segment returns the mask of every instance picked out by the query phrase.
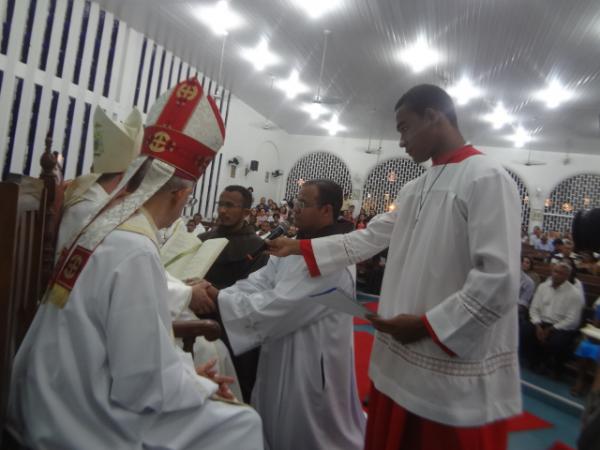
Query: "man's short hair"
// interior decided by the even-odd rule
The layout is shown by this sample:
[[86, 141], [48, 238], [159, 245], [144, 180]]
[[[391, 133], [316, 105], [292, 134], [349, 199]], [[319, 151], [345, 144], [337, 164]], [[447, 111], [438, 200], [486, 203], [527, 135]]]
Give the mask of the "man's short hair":
[[333, 219], [334, 221], [338, 218], [343, 202], [343, 191], [340, 185], [330, 180], [324, 179], [318, 179], [305, 182], [303, 186], [311, 185], [316, 186], [319, 194], [319, 206], [330, 205], [332, 206]]
[[571, 275], [573, 271], [573, 266], [568, 262], [564, 260], [561, 260], [555, 263], [556, 267], [557, 266], [566, 268], [569, 275]]
[[437, 86], [429, 84], [422, 84], [414, 87], [407, 91], [397, 102], [395, 108], [396, 113], [402, 106], [422, 117], [428, 107], [429, 108], [442, 112], [454, 127], [458, 129], [458, 121], [453, 100], [447, 92]]
[[238, 185], [231, 185], [224, 188], [224, 191], [231, 192], [239, 192], [242, 197], [242, 208], [251, 208], [253, 201], [253, 197], [251, 192], [246, 188], [242, 186]]

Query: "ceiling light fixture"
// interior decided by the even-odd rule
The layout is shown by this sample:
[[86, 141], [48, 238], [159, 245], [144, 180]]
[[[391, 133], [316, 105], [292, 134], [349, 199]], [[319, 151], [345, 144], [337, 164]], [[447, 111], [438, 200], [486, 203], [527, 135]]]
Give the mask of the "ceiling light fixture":
[[311, 119], [316, 120], [320, 117], [329, 113], [330, 111], [319, 103], [308, 103], [303, 106], [302, 110], [306, 112], [310, 115]]
[[417, 73], [421, 72], [427, 68], [434, 65], [442, 59], [438, 51], [431, 47], [430, 47], [425, 38], [420, 36], [415, 43], [401, 51], [399, 56], [401, 61], [412, 68], [413, 72]]
[[312, 19], [317, 19], [333, 10], [338, 7], [341, 2], [340, 0], [293, 0], [293, 2], [297, 7], [301, 9]]
[[199, 7], [194, 10], [194, 13], [198, 19], [211, 29], [216, 35], [227, 35], [229, 31], [242, 25], [244, 21], [240, 15], [230, 9], [228, 2], [225, 0], [221, 0], [213, 6], [205, 6]]
[[513, 135], [508, 136], [508, 139], [512, 140], [516, 148], [522, 148], [526, 144], [532, 140], [531, 134], [520, 125], [515, 128]]
[[514, 117], [510, 115], [501, 102], [498, 103], [492, 112], [484, 116], [483, 115], [483, 119], [491, 123], [494, 129], [499, 129], [514, 122]]
[[465, 105], [475, 98], [479, 97], [483, 95], [483, 91], [472, 83], [472, 81], [466, 77], [463, 77], [458, 83], [448, 89], [448, 93], [453, 97], [454, 97], [458, 105]]
[[299, 72], [294, 69], [291, 73], [288, 79], [284, 80], [280, 80], [276, 83], [276, 87], [281, 90], [285, 92], [287, 99], [293, 99], [300, 94], [308, 91], [308, 86], [301, 82], [299, 78]]
[[327, 122], [322, 125], [323, 127], [324, 128], [328, 130], [330, 136], [334, 136], [338, 134], [337, 133], [341, 131], [345, 131], [347, 128], [339, 123], [339, 119], [337, 114], [334, 114], [329, 122]]
[[280, 58], [269, 50], [267, 40], [263, 37], [255, 48], [247, 48], [242, 50], [242, 57], [253, 64], [255, 69], [260, 72], [269, 66], [280, 63]]
[[552, 109], [558, 107], [562, 103], [569, 100], [573, 97], [573, 93], [564, 87], [557, 79], [552, 79], [554, 80], [550, 81], [546, 88], [537, 92], [535, 96], [538, 100], [545, 102], [547, 107]]

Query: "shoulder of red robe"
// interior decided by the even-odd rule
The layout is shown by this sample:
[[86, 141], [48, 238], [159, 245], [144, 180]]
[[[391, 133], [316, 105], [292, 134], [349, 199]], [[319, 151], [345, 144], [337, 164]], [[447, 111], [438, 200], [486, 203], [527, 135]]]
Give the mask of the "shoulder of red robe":
[[175, 175], [195, 181], [201, 176], [224, 143], [225, 133], [225, 127], [219, 110], [213, 98], [205, 94], [199, 80], [195, 77], [181, 82], [159, 97], [148, 112], [147, 121], [141, 153], [150, 157], [162, 160], [176, 168]]

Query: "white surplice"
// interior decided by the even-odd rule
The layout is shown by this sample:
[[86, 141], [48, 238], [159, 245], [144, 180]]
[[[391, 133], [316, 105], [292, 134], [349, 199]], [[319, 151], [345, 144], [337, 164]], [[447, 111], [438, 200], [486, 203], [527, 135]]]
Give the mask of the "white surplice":
[[177, 350], [172, 337], [171, 317], [166, 303], [167, 283], [155, 244], [144, 235], [116, 230], [111, 232], [93, 253], [75, 285], [64, 308], [60, 309], [52, 304], [42, 304], [16, 356], [11, 382], [9, 413], [11, 427], [19, 432], [29, 447], [36, 449], [80, 448], [95, 449], [257, 449], [263, 449], [260, 417], [250, 407], [233, 405], [210, 399], [217, 387], [212, 381], [196, 375], [187, 355]]
[[[408, 411], [431, 420], [452, 426], [477, 426], [518, 414], [521, 410], [521, 399], [518, 360], [517, 304], [520, 275], [520, 203], [516, 186], [504, 168], [485, 155], [475, 155], [458, 162], [432, 166], [427, 172], [401, 189], [393, 211], [375, 217], [364, 230], [312, 240], [312, 250], [321, 274], [326, 274], [345, 266], [362, 261], [389, 247], [378, 312], [384, 318], [405, 314], [425, 316], [441, 345], [428, 338], [404, 346], [387, 334], [376, 333], [369, 370], [369, 375], [376, 388]], [[451, 356], [442, 346], [456, 355]]]
[[354, 296], [354, 277], [349, 268], [343, 268], [323, 277], [310, 279], [302, 257], [277, 258], [272, 256], [266, 266], [228, 288], [220, 291], [218, 300], [221, 317], [233, 349], [236, 355], [261, 345], [261, 353], [251, 402], [262, 417], [266, 443], [271, 450], [322, 450], [339, 449], [363, 449], [365, 420], [357, 393], [354, 371], [352, 317], [326, 307], [312, 300], [307, 296], [335, 287]]
[[83, 194], [79, 200], [71, 206], [65, 209], [62, 216], [60, 224], [56, 248], [57, 252], [57, 259], [66, 244], [67, 245], [74, 236], [80, 232], [87, 218], [108, 199], [109, 195], [100, 184], [96, 182], [89, 187]]

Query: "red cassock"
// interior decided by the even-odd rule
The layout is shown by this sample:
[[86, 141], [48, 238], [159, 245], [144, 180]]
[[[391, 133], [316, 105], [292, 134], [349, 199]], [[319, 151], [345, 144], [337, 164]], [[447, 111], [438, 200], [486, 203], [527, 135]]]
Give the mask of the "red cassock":
[[477, 427], [455, 427], [435, 422], [416, 415], [408, 411], [380, 392], [372, 386], [369, 403], [365, 450], [507, 450], [508, 427], [506, 420], [501, 420]]

